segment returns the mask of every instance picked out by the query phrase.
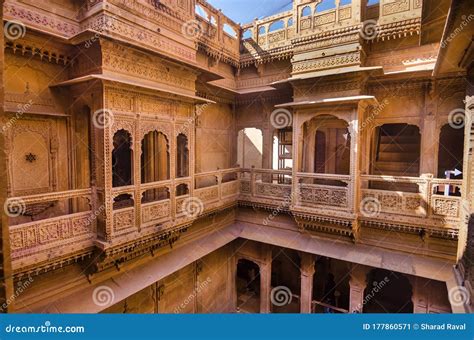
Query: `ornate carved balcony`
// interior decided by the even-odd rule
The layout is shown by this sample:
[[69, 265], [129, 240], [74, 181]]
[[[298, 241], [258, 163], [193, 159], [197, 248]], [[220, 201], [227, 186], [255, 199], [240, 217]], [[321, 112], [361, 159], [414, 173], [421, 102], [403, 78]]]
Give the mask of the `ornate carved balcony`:
[[[113, 188], [113, 199], [127, 195], [127, 200], [114, 201], [112, 243], [97, 242], [97, 219], [105, 213], [105, 208], [91, 209], [92, 189], [86, 189], [14, 198], [9, 199], [10, 206], [19, 208], [22, 214], [14, 215], [10, 228], [13, 268], [16, 275], [36, 273], [63, 265], [90, 255], [98, 245], [103, 251], [102, 258], [96, 265], [98, 270], [114, 265], [124, 253], [131, 257], [175, 242], [195, 221], [204, 216], [233, 207], [238, 203], [243, 206], [251, 206], [291, 214], [302, 231], [316, 233], [370, 243], [377, 240], [370, 230], [381, 230], [385, 232], [396, 232], [451, 241], [453, 247], [459, 240], [459, 226], [464, 217], [461, 195], [462, 180], [435, 179], [429, 176], [408, 177], [361, 175], [360, 188], [356, 188], [350, 176], [322, 174], [297, 173], [295, 178], [290, 170], [248, 169], [233, 168], [197, 174], [191, 177], [141, 184], [138, 192], [136, 186]], [[142, 200], [150, 190], [166, 188], [170, 191], [183, 184], [190, 188], [190, 192], [183, 191], [168, 197], [162, 196], [152, 200]], [[41, 206], [50, 206], [54, 201], [54, 216], [41, 215], [42, 219], [29, 222], [26, 217]], [[407, 188], [407, 183], [416, 189], [395, 191], [379, 189], [375, 182]], [[79, 203], [84, 197], [88, 201]]]

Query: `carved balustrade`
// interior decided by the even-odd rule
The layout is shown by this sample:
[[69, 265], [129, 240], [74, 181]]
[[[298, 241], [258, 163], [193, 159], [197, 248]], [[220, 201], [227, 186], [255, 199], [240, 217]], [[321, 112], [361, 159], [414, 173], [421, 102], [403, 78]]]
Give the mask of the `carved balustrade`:
[[[70, 261], [83, 256], [92, 250], [93, 244], [96, 234], [96, 217], [103, 212], [102, 210], [92, 211], [91, 206], [91, 188], [75, 190], [9, 198], [6, 205], [10, 221], [10, 233], [12, 266], [15, 273], [21, 272], [28, 272], [32, 268], [47, 262], [55, 262]], [[68, 258], [64, 257], [69, 254]]]
[[240, 193], [239, 200], [241, 204], [245, 204], [267, 208], [274, 208], [279, 207], [282, 209], [288, 209], [291, 202], [291, 195], [292, 191], [291, 184], [291, 171], [287, 170], [282, 170], [260, 169], [253, 168], [249, 169], [242, 169], [240, 176]]
[[[457, 223], [462, 219], [462, 203], [461, 194], [462, 180], [435, 179], [430, 176], [414, 177], [367, 175], [362, 175], [361, 201], [359, 208], [361, 216], [379, 219], [397, 220], [407, 222], [422, 223], [437, 227], [447, 226], [457, 228]], [[375, 184], [384, 183], [386, 187], [394, 190], [383, 190], [371, 188]]]
[[[236, 65], [238, 64], [240, 55], [240, 37], [241, 29], [240, 25], [235, 23], [221, 12], [206, 2], [207, 1], [197, 0], [196, 3], [201, 9], [195, 13], [196, 24], [187, 23], [189, 29], [197, 29], [196, 35], [200, 48], [204, 50], [210, 56], [220, 60], [223, 59]], [[204, 13], [198, 13], [202, 11]]]
[[348, 175], [324, 174], [312, 173], [297, 173], [296, 181], [298, 185], [298, 195], [296, 195], [296, 206], [304, 208], [306, 207], [310, 207], [318, 209], [327, 209], [327, 207], [331, 207], [331, 209], [345, 211], [350, 210], [350, 198], [349, 196], [352, 189], [351, 177]]
[[207, 213], [236, 204], [239, 193], [240, 184], [239, 183], [239, 168], [232, 168], [230, 169], [220, 170], [202, 173], [194, 175], [195, 181], [195, 187], [193, 195], [195, 201], [194, 203], [201, 212], [202, 213]]

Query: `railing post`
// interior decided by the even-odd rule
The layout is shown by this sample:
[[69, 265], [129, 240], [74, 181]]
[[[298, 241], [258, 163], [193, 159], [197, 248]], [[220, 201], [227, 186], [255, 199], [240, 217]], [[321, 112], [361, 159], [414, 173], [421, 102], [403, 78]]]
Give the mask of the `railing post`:
[[223, 171], [218, 168], [217, 169], [217, 177], [218, 193], [218, 197], [220, 201], [222, 198], [222, 185], [221, 187], [222, 181]]
[[419, 184], [419, 190], [425, 202], [425, 211], [424, 216], [426, 217], [430, 217], [431, 215], [431, 195], [432, 195], [431, 191], [433, 175], [434, 174], [422, 174], [419, 178], [423, 179], [423, 183]]
[[252, 165], [251, 167], [250, 174], [250, 192], [252, 197], [256, 196], [255, 195], [255, 181], [256, 177], [255, 172], [255, 166]]

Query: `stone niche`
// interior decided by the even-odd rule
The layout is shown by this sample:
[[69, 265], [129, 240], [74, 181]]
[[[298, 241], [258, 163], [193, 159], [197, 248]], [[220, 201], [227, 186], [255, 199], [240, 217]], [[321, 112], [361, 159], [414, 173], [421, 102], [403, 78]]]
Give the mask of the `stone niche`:
[[67, 151], [64, 146], [67, 145], [67, 133], [65, 123], [62, 119], [49, 119], [29, 116], [18, 119], [13, 115], [9, 121], [11, 128], [6, 130], [7, 140], [7, 148], [9, 179], [9, 185], [8, 189], [12, 196], [21, 196], [37, 194], [54, 191], [67, 186], [67, 176], [58, 178], [59, 173], [63, 174], [67, 174]]

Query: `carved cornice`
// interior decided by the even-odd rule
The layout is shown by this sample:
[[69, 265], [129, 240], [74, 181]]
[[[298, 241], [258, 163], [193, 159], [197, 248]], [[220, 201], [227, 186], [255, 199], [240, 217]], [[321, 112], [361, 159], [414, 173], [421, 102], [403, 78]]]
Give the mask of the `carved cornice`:
[[152, 254], [161, 248], [168, 246], [172, 247], [175, 242], [179, 240], [182, 235], [187, 232], [192, 223], [190, 223], [159, 233], [155, 233], [152, 235], [129, 243], [111, 247], [101, 250], [97, 250], [98, 255], [93, 262], [89, 274], [93, 274], [109, 268], [115, 267], [119, 269], [122, 264], [133, 259], [146, 254]]

